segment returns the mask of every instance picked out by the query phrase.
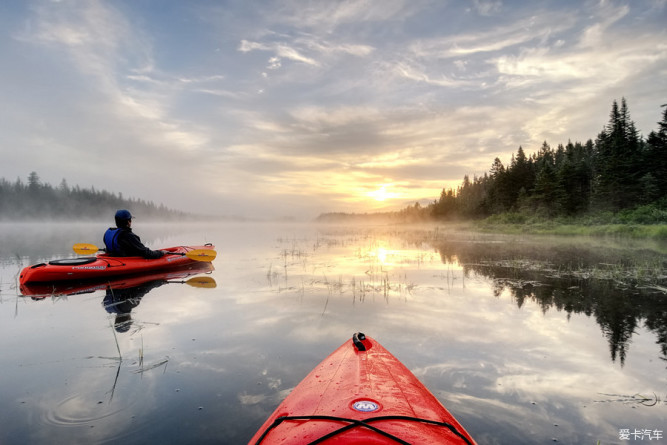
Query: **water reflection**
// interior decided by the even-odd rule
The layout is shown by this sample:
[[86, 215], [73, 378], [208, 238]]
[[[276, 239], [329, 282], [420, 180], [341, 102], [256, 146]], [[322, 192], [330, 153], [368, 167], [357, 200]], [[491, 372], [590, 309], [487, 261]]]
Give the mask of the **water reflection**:
[[537, 303], [545, 313], [549, 308], [567, 312], [569, 318], [572, 313], [581, 313], [594, 318], [609, 343], [611, 359], [624, 364], [633, 335], [641, 324], [656, 334], [661, 353], [660, 360], [667, 360], [667, 256], [648, 250], [634, 251], [566, 244], [548, 245], [523, 242], [466, 242], [441, 240], [433, 243], [444, 263], [461, 263], [466, 275], [476, 274], [492, 279], [494, 295], [499, 296], [508, 292], [520, 309], [528, 300]]
[[[660, 351], [660, 360], [667, 361], [667, 258], [661, 246], [639, 243], [617, 243], [606, 240], [584, 238], [522, 237], [475, 234], [433, 229], [392, 227], [383, 229], [354, 227], [338, 228], [321, 228], [313, 247], [313, 253], [308, 252], [308, 240], [296, 238], [278, 240], [286, 247], [281, 247], [281, 267], [268, 269], [269, 286], [275, 285], [280, 274], [283, 279], [277, 287], [278, 292], [294, 291], [302, 297], [309, 292], [325, 291], [327, 298], [323, 305], [322, 316], [329, 310], [331, 298], [351, 295], [353, 304], [364, 301], [369, 296], [381, 296], [387, 303], [391, 299], [405, 300], [411, 297], [415, 288], [429, 285], [432, 278], [422, 276], [415, 282], [402, 271], [427, 270], [437, 268], [433, 263], [438, 262], [447, 267], [436, 276], [445, 280], [448, 292], [458, 281], [465, 288], [465, 281], [481, 277], [489, 281], [494, 297], [509, 296], [520, 310], [529, 301], [537, 305], [543, 314], [550, 310], [566, 313], [568, 321], [573, 314], [582, 314], [595, 320], [608, 343], [611, 361], [624, 365], [634, 336], [640, 327], [654, 334]], [[332, 260], [329, 256], [338, 252], [346, 257]]]
[[137, 307], [148, 293], [157, 288], [169, 284], [185, 284], [193, 287], [204, 288], [215, 288], [217, 284], [212, 277], [200, 275], [212, 272], [214, 268], [210, 262], [198, 262], [181, 267], [148, 274], [122, 276], [104, 280], [89, 280], [81, 282], [40, 283], [32, 284], [22, 284], [20, 289], [23, 296], [28, 296], [34, 300], [43, 300], [49, 298], [62, 298], [73, 295], [79, 295], [92, 293], [104, 290], [102, 305], [106, 312], [115, 316], [113, 324], [116, 331], [120, 333], [128, 332], [132, 326], [133, 322], [131, 315], [132, 310]]

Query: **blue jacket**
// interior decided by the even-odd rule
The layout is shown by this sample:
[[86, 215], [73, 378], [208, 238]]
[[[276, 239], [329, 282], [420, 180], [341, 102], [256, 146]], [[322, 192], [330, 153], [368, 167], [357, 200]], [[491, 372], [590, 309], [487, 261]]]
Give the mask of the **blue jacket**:
[[163, 252], [158, 250], [152, 250], [143, 245], [139, 237], [133, 233], [131, 228], [122, 227], [120, 228], [109, 228], [105, 233], [103, 237], [107, 254], [114, 256], [139, 256], [150, 259], [159, 258], [163, 256]]
[[122, 256], [122, 251], [119, 242], [120, 229], [116, 228], [109, 228], [105, 233], [103, 237], [104, 242], [106, 249], [105, 249], [107, 254], [115, 256]]

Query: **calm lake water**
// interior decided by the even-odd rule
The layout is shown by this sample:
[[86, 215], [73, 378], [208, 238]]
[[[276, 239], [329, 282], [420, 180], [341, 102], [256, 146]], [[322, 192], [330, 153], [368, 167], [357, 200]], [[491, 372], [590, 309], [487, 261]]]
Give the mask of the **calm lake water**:
[[153, 225], [136, 220], [135, 231], [153, 248], [214, 243], [218, 252], [213, 271], [170, 277], [115, 292], [121, 303], [111, 308], [105, 287], [91, 286], [69, 295], [27, 296], [17, 285], [21, 267], [51, 259], [73, 257], [71, 246], [78, 242], [100, 244], [105, 224], [68, 225], [0, 224], [0, 444], [115, 443], [244, 444], [293, 387], [320, 361], [358, 330], [377, 339], [421, 379], [480, 444], [526, 444], [667, 443], [667, 247], [649, 243], [618, 243], [597, 239], [500, 236], [460, 232], [443, 227], [349, 227], [259, 224]]

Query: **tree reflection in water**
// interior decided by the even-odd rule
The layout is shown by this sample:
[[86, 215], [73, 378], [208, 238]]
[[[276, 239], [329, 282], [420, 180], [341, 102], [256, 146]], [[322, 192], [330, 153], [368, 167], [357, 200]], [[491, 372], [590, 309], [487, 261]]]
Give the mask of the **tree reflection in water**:
[[495, 296], [499, 296], [508, 292], [520, 308], [527, 301], [533, 301], [541, 307], [543, 312], [553, 309], [570, 313], [580, 313], [594, 317], [608, 341], [612, 360], [624, 364], [633, 334], [641, 323], [657, 336], [663, 360], [667, 361], [667, 256], [651, 250], [626, 249], [563, 243], [556, 244], [490, 240], [475, 241], [452, 241], [439, 239], [432, 242], [444, 263], [459, 263], [467, 277], [474, 273], [493, 280]]

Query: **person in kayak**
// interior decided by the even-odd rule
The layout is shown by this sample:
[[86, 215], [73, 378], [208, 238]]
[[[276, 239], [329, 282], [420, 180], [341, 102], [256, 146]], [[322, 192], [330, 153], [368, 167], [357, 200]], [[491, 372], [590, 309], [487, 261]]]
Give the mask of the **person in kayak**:
[[149, 259], [155, 259], [163, 256], [166, 252], [159, 250], [152, 250], [143, 245], [139, 237], [133, 233], [131, 228], [132, 216], [128, 210], [118, 210], [115, 215], [116, 228], [108, 228], [103, 237], [106, 248], [106, 253], [113, 256], [139, 256]]

